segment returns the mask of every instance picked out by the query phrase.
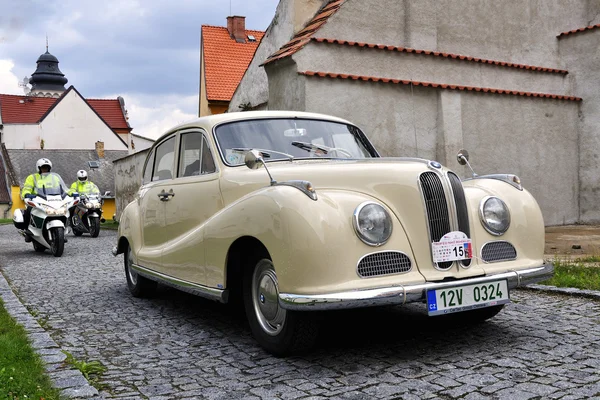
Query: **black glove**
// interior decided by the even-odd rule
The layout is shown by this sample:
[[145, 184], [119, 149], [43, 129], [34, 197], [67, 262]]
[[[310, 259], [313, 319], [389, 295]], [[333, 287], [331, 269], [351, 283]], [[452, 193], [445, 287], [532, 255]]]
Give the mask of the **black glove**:
[[37, 196], [34, 194], [26, 194], [24, 197], [28, 199], [33, 199]]

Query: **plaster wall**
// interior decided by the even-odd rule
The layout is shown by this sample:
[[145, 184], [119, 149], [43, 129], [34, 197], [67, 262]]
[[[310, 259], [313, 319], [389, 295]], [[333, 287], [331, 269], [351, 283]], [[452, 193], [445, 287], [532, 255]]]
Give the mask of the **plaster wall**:
[[154, 140], [149, 139], [138, 135], [132, 135], [134, 134], [131, 135], [132, 139], [133, 144], [134, 143], [135, 147], [132, 152], [139, 152], [146, 149], [150, 147], [154, 144]]
[[281, 0], [278, 5], [273, 19], [266, 31], [244, 76], [230, 101], [228, 112], [240, 111], [240, 105], [249, 103], [252, 109], [265, 109], [264, 105], [269, 99], [267, 76], [264, 68], [260, 66], [267, 58], [292, 38], [297, 31], [303, 28], [306, 22], [314, 16], [325, 0]]
[[[134, 198], [141, 184], [142, 178], [142, 171], [149, 149], [144, 150], [114, 161], [115, 181], [115, 203], [116, 210], [115, 212], [117, 222], [123, 210]], [[107, 219], [113, 216], [107, 214]]]
[[590, 21], [600, 10], [600, 0], [381, 0], [375, 1], [347, 0], [337, 13], [318, 31], [317, 36], [321, 37], [434, 50], [546, 67], [560, 67], [562, 63], [559, 56], [556, 35], [561, 32], [588, 25]]
[[598, 154], [600, 149], [600, 29], [596, 29], [565, 36], [559, 39], [560, 52], [567, 66], [571, 70], [574, 77], [574, 86], [576, 94], [582, 98], [580, 113], [577, 123], [580, 131], [580, 144], [579, 148], [580, 166], [580, 196], [581, 218], [584, 223], [600, 223], [600, 209], [599, 205], [600, 193], [600, 158]]
[[267, 64], [266, 67], [269, 77], [268, 81], [269, 87], [268, 109], [272, 110], [284, 110], [309, 111], [306, 107], [305, 90], [306, 79], [302, 76], [298, 76], [296, 66], [291, 59], [287, 59], [280, 62]]
[[550, 93], [570, 95], [572, 92], [570, 80], [564, 74], [535, 71], [447, 58], [428, 55], [357, 47], [353, 46], [312, 42], [301, 51], [293, 56], [301, 72], [307, 70], [401, 79], [468, 86], [487, 87], [523, 91]]
[[328, 114], [347, 119], [357, 125], [368, 137], [382, 156], [404, 156], [436, 159], [437, 134], [438, 94], [433, 90], [417, 86], [413, 87], [402, 85], [345, 80], [340, 80], [306, 77], [306, 111]]
[[206, 86], [206, 79], [205, 66], [203, 54], [203, 47], [201, 44], [200, 54], [201, 54], [200, 61], [201, 59], [200, 78], [200, 83], [199, 106], [199, 111], [198, 116], [200, 117], [204, 116], [211, 115], [211, 112], [208, 103], [207, 93]]
[[[519, 176], [525, 188], [532, 193], [540, 205], [546, 225], [557, 225], [579, 222], [579, 147], [577, 127], [579, 102], [472, 93], [461, 94], [462, 146], [470, 151], [470, 161], [476, 173], [481, 175], [493, 173], [513, 173]], [[462, 177], [468, 177], [471, 173], [465, 168], [460, 167], [457, 171], [463, 170]], [[451, 149], [452, 154], [456, 154], [459, 149]]]
[[44, 149], [94, 149], [96, 141], [103, 141], [105, 150], [127, 150], [127, 145], [121, 141], [118, 135], [113, 132], [75, 91], [70, 91], [39, 124], [19, 124], [5, 125], [3, 137], [7, 149], [40, 149], [41, 140], [44, 140]]

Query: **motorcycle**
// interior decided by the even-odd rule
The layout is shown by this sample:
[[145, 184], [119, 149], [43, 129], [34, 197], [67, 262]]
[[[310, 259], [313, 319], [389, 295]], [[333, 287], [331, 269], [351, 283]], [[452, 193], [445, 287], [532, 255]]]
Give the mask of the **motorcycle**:
[[84, 233], [89, 233], [94, 238], [98, 237], [100, 230], [100, 223], [106, 221], [102, 217], [102, 210], [103, 200], [99, 191], [85, 194], [80, 194], [80, 201], [75, 209], [71, 218], [71, 227], [75, 236], [80, 236]]
[[25, 221], [24, 213], [22, 209], [17, 209], [14, 213], [13, 218], [13, 222], [15, 226], [24, 237], [26, 242], [32, 242], [35, 252], [42, 252], [49, 248], [55, 257], [60, 257], [63, 253], [65, 240], [64, 233], [66, 224], [69, 217], [69, 208], [78, 203], [80, 199], [68, 195], [68, 189], [58, 174], [52, 173], [47, 173], [57, 176], [60, 183], [60, 187], [48, 188], [44, 187], [34, 197], [25, 199], [25, 203], [31, 208], [29, 215], [29, 221]]

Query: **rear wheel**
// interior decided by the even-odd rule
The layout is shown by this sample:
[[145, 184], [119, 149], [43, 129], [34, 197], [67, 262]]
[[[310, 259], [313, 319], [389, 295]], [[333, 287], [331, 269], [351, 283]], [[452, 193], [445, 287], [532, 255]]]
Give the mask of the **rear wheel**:
[[128, 287], [131, 293], [135, 297], [150, 297], [156, 291], [157, 283], [140, 275], [130, 267], [133, 265], [133, 254], [129, 245], [127, 245], [127, 249], [124, 253], [124, 268]]
[[44, 252], [46, 249], [47, 248], [40, 244], [35, 241], [32, 241], [33, 246], [35, 251], [38, 252]]
[[98, 237], [100, 230], [100, 221], [98, 217], [92, 217], [90, 218], [89, 219], [89, 230], [91, 237], [95, 238]]
[[279, 293], [278, 283], [272, 261], [268, 259], [261, 259], [254, 267], [245, 272], [243, 294], [246, 313], [253, 335], [260, 345], [275, 356], [283, 356], [301, 352], [310, 348], [314, 345], [318, 331], [318, 325], [315, 319], [309, 313], [291, 311], [281, 308], [278, 301]]
[[50, 230], [51, 236], [51, 250], [52, 254], [56, 257], [60, 257], [63, 253], [64, 249], [64, 227], [57, 227]]

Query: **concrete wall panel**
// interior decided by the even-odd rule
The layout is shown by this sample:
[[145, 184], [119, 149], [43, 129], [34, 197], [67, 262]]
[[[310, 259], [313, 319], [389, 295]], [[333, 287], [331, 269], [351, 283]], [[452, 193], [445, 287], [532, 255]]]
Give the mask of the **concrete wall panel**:
[[[558, 225], [579, 222], [579, 167], [577, 122], [579, 106], [577, 102], [484, 94], [464, 93], [462, 97], [462, 116], [463, 146], [470, 151], [472, 167], [480, 175], [494, 173], [514, 173], [521, 177], [523, 185], [534, 195], [541, 207], [546, 225]], [[463, 177], [471, 176], [466, 167], [455, 167]]]

